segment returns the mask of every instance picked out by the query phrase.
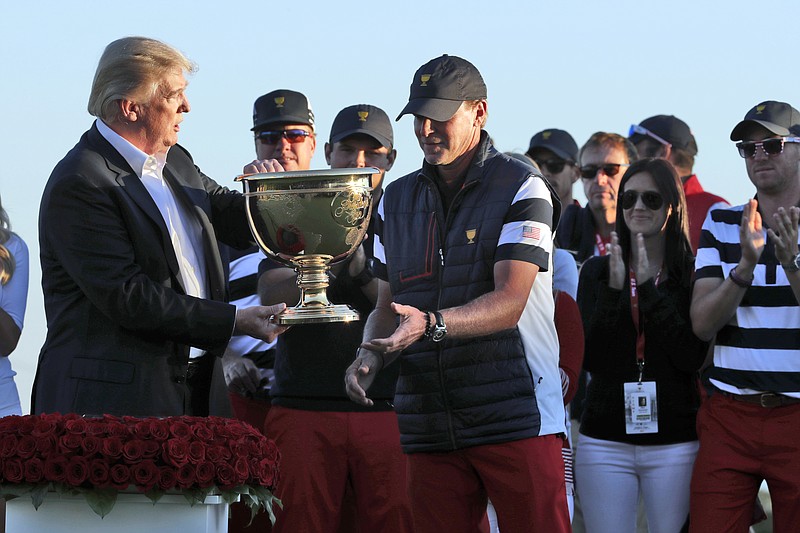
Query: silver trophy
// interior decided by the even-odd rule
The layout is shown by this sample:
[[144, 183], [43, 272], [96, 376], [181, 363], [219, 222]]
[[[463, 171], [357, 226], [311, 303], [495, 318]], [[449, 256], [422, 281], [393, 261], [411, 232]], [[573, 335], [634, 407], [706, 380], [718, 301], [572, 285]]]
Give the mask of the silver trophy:
[[257, 244], [268, 257], [294, 269], [297, 273], [297, 284], [301, 293], [300, 301], [296, 306], [288, 308], [274, 318], [277, 323], [283, 325], [315, 323], [345, 322], [359, 319], [359, 313], [346, 305], [331, 304], [326, 295], [330, 265], [344, 260], [357, 250], [365, 237], [371, 214], [373, 194], [371, 177], [381, 171], [376, 168], [357, 168], [263, 173], [238, 176], [235, 180], [243, 183], [249, 225]]

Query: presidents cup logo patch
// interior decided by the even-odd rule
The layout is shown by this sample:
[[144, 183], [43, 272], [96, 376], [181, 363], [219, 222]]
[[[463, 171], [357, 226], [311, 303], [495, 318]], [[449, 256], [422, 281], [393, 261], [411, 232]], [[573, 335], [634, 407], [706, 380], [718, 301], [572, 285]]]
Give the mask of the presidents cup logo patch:
[[544, 140], [548, 140], [551, 136], [552, 132], [550, 131], [547, 131], [543, 132], [542, 136]]
[[765, 108], [767, 106], [763, 105], [760, 105], [756, 107], [757, 114], [761, 114]]
[[285, 97], [279, 96], [281, 97], [275, 97], [274, 100], [275, 103], [277, 108], [281, 108], [284, 107]]
[[430, 74], [422, 74], [421, 77], [421, 86], [427, 86], [427, 82], [430, 80], [431, 76]]
[[358, 113], [359, 121], [362, 122], [366, 122], [369, 112], [365, 111], [359, 111]]
[[467, 239], [467, 244], [473, 244], [475, 243], [474, 238], [475, 238], [477, 233], [477, 229], [469, 229], [464, 232], [466, 233], [465, 234]]

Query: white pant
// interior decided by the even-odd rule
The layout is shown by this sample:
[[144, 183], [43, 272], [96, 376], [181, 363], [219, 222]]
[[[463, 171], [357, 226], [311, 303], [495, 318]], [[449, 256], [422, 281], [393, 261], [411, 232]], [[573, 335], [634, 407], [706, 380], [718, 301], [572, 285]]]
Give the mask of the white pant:
[[640, 490], [644, 501], [650, 533], [674, 533], [680, 531], [689, 513], [690, 482], [694, 460], [699, 446], [697, 441], [679, 444], [638, 446], [593, 438], [580, 434], [576, 450], [575, 465], [576, 491], [583, 513], [587, 533], [634, 533], [636, 529], [637, 504]]

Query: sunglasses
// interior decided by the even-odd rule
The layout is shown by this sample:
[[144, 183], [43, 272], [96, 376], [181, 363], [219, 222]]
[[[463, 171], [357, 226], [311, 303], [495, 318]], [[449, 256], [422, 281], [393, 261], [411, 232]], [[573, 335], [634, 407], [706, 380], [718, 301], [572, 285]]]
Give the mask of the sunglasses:
[[[551, 174], [557, 174], [563, 171], [564, 167], [569, 163], [564, 159], [552, 158], [554, 159], [542, 160], [533, 159], [539, 167], [547, 170]], [[571, 162], [568, 164], [572, 164]]]
[[671, 143], [662, 138], [651, 131], [637, 124], [631, 125], [629, 130], [628, 137], [631, 138], [635, 134], [643, 135], [649, 137], [663, 145], [667, 146], [671, 146]]
[[580, 167], [581, 178], [590, 180], [594, 178], [601, 169], [605, 175], [609, 177], [615, 177], [619, 172], [621, 167], [629, 167], [631, 164], [612, 164], [597, 165], [588, 165]]
[[265, 144], [277, 144], [281, 138], [285, 138], [289, 143], [294, 144], [303, 142], [307, 136], [313, 135], [310, 132], [299, 129], [291, 129], [287, 130], [267, 131], [260, 131], [255, 134], [256, 138]]
[[648, 191], [640, 193], [633, 190], [628, 190], [623, 193], [621, 197], [621, 205], [624, 210], [632, 209], [636, 205], [639, 198], [641, 197], [643, 203], [646, 208], [654, 211], [659, 209], [664, 205], [663, 197], [658, 192]]
[[782, 153], [785, 142], [796, 143], [800, 143], [800, 138], [794, 137], [781, 137], [777, 138], [768, 139], [759, 142], [747, 141], [737, 143], [736, 146], [741, 157], [746, 159], [755, 157], [757, 148], [760, 147], [766, 155], [777, 155]]

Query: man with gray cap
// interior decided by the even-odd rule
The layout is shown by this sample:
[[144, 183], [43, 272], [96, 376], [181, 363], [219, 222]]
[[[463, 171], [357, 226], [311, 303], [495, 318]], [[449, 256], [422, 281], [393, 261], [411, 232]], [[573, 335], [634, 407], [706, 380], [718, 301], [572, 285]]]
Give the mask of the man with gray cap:
[[[294, 325], [287, 333], [289, 337], [279, 345], [275, 363], [275, 383], [271, 390], [272, 406], [266, 419], [265, 433], [276, 441], [282, 453], [281, 467], [288, 475], [282, 477], [276, 491], [283, 504], [283, 510], [277, 510], [273, 532], [328, 531], [346, 531], [341, 519], [355, 522], [359, 531], [411, 532], [411, 513], [405, 488], [406, 460], [400, 448], [396, 416], [391, 407], [398, 370], [386, 372], [375, 384], [376, 403], [370, 406], [357, 405], [349, 400], [342, 386], [342, 377], [361, 341], [364, 322], [345, 324]], [[381, 171], [373, 180], [374, 193], [379, 199], [384, 175], [392, 166], [396, 157], [391, 122], [384, 111], [372, 105], [360, 104], [341, 109], [334, 120], [329, 142], [325, 144], [325, 157], [332, 168], [376, 167]], [[332, 267], [328, 296], [334, 301], [349, 304], [366, 317], [372, 311], [377, 295], [377, 282], [372, 272], [372, 249], [362, 244], [352, 257]], [[295, 270], [280, 267], [267, 269], [259, 279], [262, 302], [285, 298], [292, 303], [299, 300]], [[355, 518], [351, 517], [346, 494], [350, 489], [355, 503]], [[370, 236], [374, 233], [372, 225], [367, 229]]]
[[567, 131], [552, 128], [538, 132], [531, 138], [528, 151], [526, 153], [537, 165], [544, 176], [555, 190], [561, 202], [564, 207], [575, 203], [572, 190], [574, 184], [580, 177], [580, 170], [577, 164], [578, 154], [578, 147], [572, 136]]
[[759, 486], [766, 479], [771, 491], [774, 532], [795, 531], [800, 523], [800, 342], [800, 255], [798, 251], [798, 225], [800, 210], [800, 112], [785, 102], [767, 101], [753, 107], [730, 133], [757, 193], [755, 198], [740, 206], [711, 211], [704, 224], [696, 262], [696, 277], [691, 308], [692, 327], [699, 338], [715, 340], [713, 365], [703, 374], [716, 391], [701, 407], [697, 422], [700, 447], [695, 463], [691, 489], [690, 531], [748, 531]]
[[639, 124], [631, 125], [628, 138], [635, 145], [640, 157], [656, 157], [666, 159], [673, 165], [681, 178], [686, 199], [689, 222], [690, 240], [693, 252], [697, 252], [703, 222], [710, 210], [729, 206], [723, 198], [705, 191], [693, 171], [694, 161], [698, 150], [695, 138], [687, 124], [673, 115], [657, 115], [644, 120]]
[[372, 385], [396, 358], [401, 369], [394, 400], [403, 451], [408, 455], [408, 483], [416, 532], [478, 532], [484, 525], [488, 495], [496, 508], [500, 529], [505, 533], [537, 531], [570, 531], [561, 448], [565, 429], [552, 294], [552, 238], [561, 206], [542, 176], [529, 165], [496, 151], [484, 129], [488, 111], [486, 87], [478, 70], [463, 58], [445, 55], [424, 64], [413, 77], [409, 102], [399, 116], [414, 114], [414, 131], [424, 155], [422, 168], [388, 185], [378, 209], [375, 230], [375, 272], [379, 279], [378, 304], [366, 323], [363, 342], [344, 378], [349, 396], [361, 405], [374, 405]]

